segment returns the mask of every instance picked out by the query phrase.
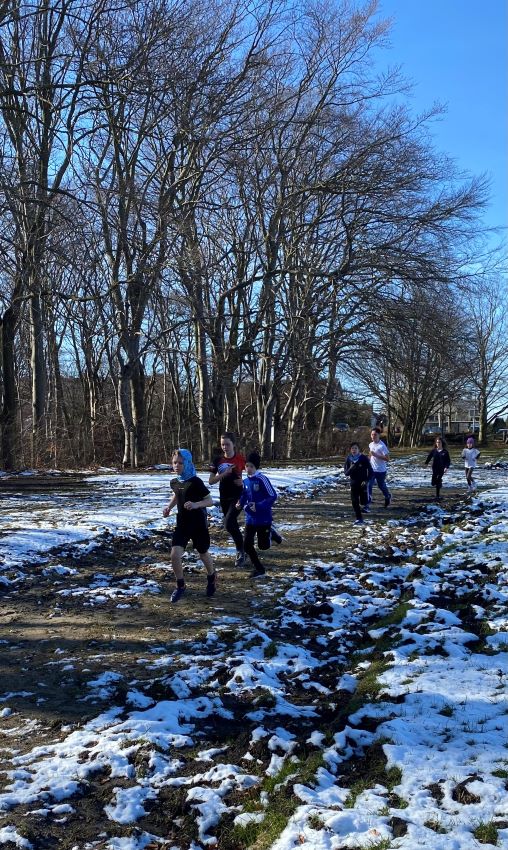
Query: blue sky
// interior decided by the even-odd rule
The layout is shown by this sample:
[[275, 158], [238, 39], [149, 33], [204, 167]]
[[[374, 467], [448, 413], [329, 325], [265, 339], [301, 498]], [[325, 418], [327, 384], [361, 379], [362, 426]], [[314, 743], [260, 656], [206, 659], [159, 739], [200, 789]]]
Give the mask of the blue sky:
[[447, 113], [433, 126], [436, 148], [454, 157], [459, 168], [472, 174], [487, 173], [491, 180], [491, 204], [483, 215], [487, 226], [508, 227], [508, 4], [506, 0], [379, 0], [380, 16], [394, 19], [390, 40], [392, 49], [382, 57], [391, 64], [403, 66], [404, 76], [413, 82], [412, 108], [415, 113], [431, 106], [436, 100], [447, 105]]

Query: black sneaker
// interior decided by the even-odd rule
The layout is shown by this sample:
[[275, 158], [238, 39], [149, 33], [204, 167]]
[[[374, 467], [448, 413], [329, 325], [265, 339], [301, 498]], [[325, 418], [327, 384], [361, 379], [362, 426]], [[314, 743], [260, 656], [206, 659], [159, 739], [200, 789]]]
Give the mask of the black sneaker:
[[265, 575], [266, 572], [264, 566], [254, 568], [249, 574], [249, 578], [256, 578]]
[[361, 506], [361, 509], [362, 513], [369, 513], [371, 509], [369, 505], [368, 504], [364, 506]]
[[277, 544], [281, 544], [283, 542], [283, 538], [282, 537], [274, 527], [272, 526], [270, 530], [271, 540]]
[[385, 498], [385, 505], [384, 503], [385, 508], [389, 507], [392, 499], [391, 493], [389, 496]]
[[174, 590], [170, 598], [172, 603], [176, 603], [177, 602], [181, 599], [184, 594], [186, 590], [186, 586], [185, 584], [182, 586], [177, 586]]
[[216, 583], [217, 575], [215, 571], [212, 575], [207, 575], [207, 579], [206, 596], [211, 597], [215, 594], [216, 588]]
[[246, 556], [245, 552], [241, 552], [239, 551], [236, 556], [235, 563], [235, 567], [239, 568], [243, 568], [245, 566], [246, 560]]

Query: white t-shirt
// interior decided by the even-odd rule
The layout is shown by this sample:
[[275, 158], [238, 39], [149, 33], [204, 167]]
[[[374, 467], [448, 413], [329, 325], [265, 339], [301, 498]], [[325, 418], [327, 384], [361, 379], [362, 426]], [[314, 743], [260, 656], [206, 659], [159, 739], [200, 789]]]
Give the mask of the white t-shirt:
[[[377, 442], [372, 441], [369, 445], [369, 450], [372, 452], [382, 453], [387, 460], [389, 456], [389, 451], [384, 442], [380, 440]], [[387, 465], [386, 460], [375, 457], [371, 455], [370, 460], [371, 466], [374, 472], [387, 472]]]
[[476, 448], [469, 449], [465, 447], [462, 452], [462, 456], [465, 461], [465, 468], [475, 468], [477, 465], [477, 459], [481, 452]]

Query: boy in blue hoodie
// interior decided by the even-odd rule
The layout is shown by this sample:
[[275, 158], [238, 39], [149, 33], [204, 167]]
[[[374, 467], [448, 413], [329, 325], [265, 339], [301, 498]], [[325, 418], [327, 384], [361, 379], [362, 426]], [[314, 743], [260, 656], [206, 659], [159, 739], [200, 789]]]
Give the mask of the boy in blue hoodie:
[[254, 570], [250, 573], [250, 577], [257, 577], [265, 574], [265, 569], [258, 556], [254, 546], [254, 542], [257, 534], [258, 547], [262, 550], [270, 549], [272, 518], [272, 506], [277, 498], [277, 493], [267, 477], [259, 471], [261, 461], [259, 453], [254, 451], [247, 456], [245, 467], [248, 476], [244, 481], [242, 493], [237, 506], [245, 509], [246, 522], [244, 536], [244, 550], [251, 560]]

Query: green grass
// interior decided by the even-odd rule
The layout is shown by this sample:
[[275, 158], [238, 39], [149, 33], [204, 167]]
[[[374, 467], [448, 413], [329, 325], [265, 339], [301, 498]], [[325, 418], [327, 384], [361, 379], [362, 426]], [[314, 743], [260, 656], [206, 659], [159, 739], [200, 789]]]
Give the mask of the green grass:
[[488, 844], [497, 844], [498, 838], [498, 831], [494, 823], [492, 822], [480, 822], [473, 831], [473, 834], [479, 843]]
[[264, 658], [269, 659], [274, 658], [277, 654], [278, 648], [277, 650], [277, 645], [274, 641], [270, 641], [270, 643], [265, 647], [264, 652]]
[[[262, 822], [248, 824], [244, 827], [237, 825], [222, 830], [220, 834], [220, 850], [246, 850], [255, 846], [255, 850], [268, 850], [283, 831], [288, 821], [300, 803], [293, 793], [293, 783], [309, 784], [313, 780], [318, 769], [324, 764], [322, 753], [314, 751], [306, 758], [297, 762], [287, 760], [278, 774], [272, 777], [265, 777], [261, 785], [255, 787], [252, 792], [256, 794], [256, 800], [247, 800], [243, 807], [244, 811], [263, 811], [265, 816]], [[257, 801], [259, 794], [264, 791], [269, 797], [268, 804], [264, 810]]]
[[395, 766], [386, 768], [386, 758], [379, 742], [366, 749], [365, 754], [351, 769], [351, 777], [356, 774], [361, 774], [349, 787], [349, 793], [344, 804], [345, 808], [353, 808], [359, 796], [365, 791], [379, 784], [385, 787], [390, 792], [401, 782], [402, 774], [401, 769]]

